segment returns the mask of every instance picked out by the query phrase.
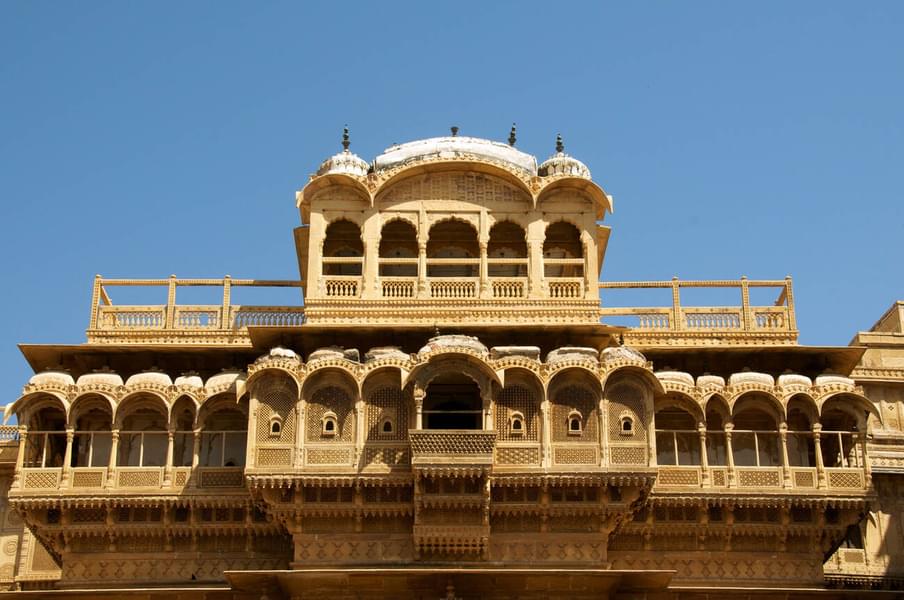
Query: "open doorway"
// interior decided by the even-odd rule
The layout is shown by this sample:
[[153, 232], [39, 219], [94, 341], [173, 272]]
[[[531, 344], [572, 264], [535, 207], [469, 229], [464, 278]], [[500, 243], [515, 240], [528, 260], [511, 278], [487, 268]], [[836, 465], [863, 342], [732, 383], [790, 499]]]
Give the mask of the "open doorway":
[[476, 430], [483, 429], [482, 417], [483, 413], [479, 386], [470, 379], [463, 375], [455, 373], [451, 373], [438, 376], [428, 385], [423, 410], [423, 429], [457, 429]]

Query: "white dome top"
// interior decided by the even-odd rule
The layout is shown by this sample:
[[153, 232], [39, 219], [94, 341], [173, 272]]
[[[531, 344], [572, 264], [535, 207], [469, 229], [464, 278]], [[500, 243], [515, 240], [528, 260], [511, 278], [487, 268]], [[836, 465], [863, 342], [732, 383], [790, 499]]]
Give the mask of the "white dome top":
[[30, 378], [29, 383], [37, 385], [44, 384], [55, 383], [63, 385], [74, 385], [75, 381], [71, 374], [65, 371], [53, 370], [47, 370], [42, 372], [37, 373]]
[[119, 374], [109, 371], [94, 371], [94, 372], [81, 375], [78, 379], [76, 383], [80, 386], [95, 384], [109, 385], [114, 386], [119, 386], [123, 385], [123, 380]]
[[539, 166], [538, 174], [541, 176], [548, 176], [567, 175], [580, 177], [590, 179], [591, 175], [589, 168], [582, 162], [572, 157], [564, 152], [564, 146], [561, 135], [557, 135], [556, 144], [556, 152]]
[[520, 151], [507, 144], [486, 139], [455, 135], [457, 136], [439, 137], [419, 140], [391, 146], [375, 159], [374, 166], [377, 171], [388, 169], [405, 163], [434, 158], [440, 160], [452, 160], [468, 156], [476, 156], [498, 162], [503, 162], [525, 172], [528, 175], [535, 175], [537, 171], [537, 162], [534, 156]]
[[353, 153], [348, 150], [343, 151], [329, 158], [322, 163], [316, 173], [317, 175], [334, 174], [343, 174], [362, 177], [366, 176], [370, 167], [366, 160]]
[[157, 371], [146, 371], [131, 375], [126, 381], [126, 386], [156, 385], [168, 387], [172, 385], [172, 379], [165, 373]]

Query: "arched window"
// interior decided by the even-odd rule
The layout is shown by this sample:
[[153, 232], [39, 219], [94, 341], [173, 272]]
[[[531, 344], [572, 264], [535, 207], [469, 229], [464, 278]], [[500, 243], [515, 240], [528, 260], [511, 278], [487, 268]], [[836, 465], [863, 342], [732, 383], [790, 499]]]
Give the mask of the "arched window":
[[423, 428], [428, 429], [483, 429], [482, 419], [483, 411], [479, 386], [468, 377], [459, 373], [449, 373], [438, 376], [431, 381], [427, 387], [423, 408]]
[[549, 225], [546, 230], [546, 235], [543, 246], [544, 266], [545, 277], [553, 278], [560, 277], [583, 277], [583, 248], [580, 238], [580, 233], [576, 227], [570, 223], [563, 221]]
[[270, 421], [270, 425], [269, 429], [271, 437], [278, 437], [282, 430], [282, 419], [278, 416], [273, 416]]
[[342, 219], [331, 223], [327, 226], [323, 249], [323, 274], [339, 276], [358, 276], [362, 275], [363, 253], [363, 245], [360, 229], [357, 225], [347, 220]]
[[478, 277], [480, 253], [476, 230], [469, 224], [458, 220], [445, 220], [434, 225], [430, 230], [426, 249], [428, 269], [427, 276], [440, 278], [463, 277]]
[[[245, 465], [245, 461], [247, 438], [247, 416], [235, 405], [226, 405], [218, 404], [205, 416], [201, 435], [200, 466], [221, 467], [240, 467]], [[234, 402], [234, 398], [227, 398], [223, 402]]]
[[165, 466], [168, 441], [167, 428], [167, 417], [162, 401], [158, 402], [154, 401], [150, 402], [136, 399], [132, 401], [140, 404], [122, 419], [122, 426], [120, 432], [117, 461], [118, 466], [131, 466], [156, 467]]
[[111, 428], [111, 409], [107, 400], [99, 396], [86, 396], [78, 399], [72, 408], [71, 417], [75, 423], [75, 433], [72, 444], [71, 467], [108, 467], [110, 460], [110, 454], [112, 445]]
[[655, 413], [657, 464], [662, 465], [700, 465], [700, 441], [695, 418], [683, 408], [668, 405]]
[[634, 425], [633, 418], [629, 416], [622, 416], [620, 422], [620, 431], [621, 435], [626, 436], [633, 436], [634, 432]]
[[391, 418], [384, 418], [381, 427], [381, 433], [385, 435], [389, 435], [393, 434], [395, 429], [393, 422]]
[[27, 467], [34, 467], [55, 468], [62, 467], [66, 448], [66, 415], [58, 401], [49, 399], [36, 401], [40, 407], [35, 409], [27, 420], [28, 430], [26, 441], [26, 452], [23, 465]]
[[338, 430], [338, 419], [335, 413], [331, 412], [326, 412], [322, 418], [321, 425], [322, 423], [321, 434], [324, 437], [336, 437]]
[[414, 226], [410, 223], [399, 218], [383, 225], [379, 247], [379, 276], [398, 277], [416, 277], [418, 273], [418, 248], [417, 233]]
[[510, 221], [501, 221], [493, 226], [490, 230], [487, 252], [488, 260], [488, 277], [527, 277], [527, 248], [525, 232], [520, 226]]
[[567, 431], [568, 435], [580, 436], [583, 431], [583, 416], [577, 411], [573, 411], [568, 415], [567, 424]]
[[521, 413], [516, 411], [511, 414], [509, 432], [512, 437], [523, 437], [525, 432], [525, 424], [524, 415]]
[[778, 430], [778, 422], [769, 399], [761, 395], [752, 394], [743, 397], [735, 403], [735, 414], [733, 418], [732, 448], [735, 466], [750, 466], [769, 467], [782, 465], [781, 445]]

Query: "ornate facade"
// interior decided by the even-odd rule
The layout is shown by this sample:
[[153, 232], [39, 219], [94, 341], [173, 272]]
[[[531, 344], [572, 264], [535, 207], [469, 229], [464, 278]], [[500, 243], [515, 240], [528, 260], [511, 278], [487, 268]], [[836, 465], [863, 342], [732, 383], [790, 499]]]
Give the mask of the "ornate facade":
[[[294, 230], [301, 279], [290, 281], [223, 279], [95, 279], [86, 344], [20, 346], [36, 373], [5, 411], [18, 422], [1, 432], [0, 483], [7, 492], [0, 523], [5, 563], [0, 566], [0, 585], [89, 598], [102, 589], [138, 590], [159, 586], [188, 598], [698, 598], [700, 594], [839, 597], [898, 587], [904, 572], [904, 334], [901, 302], [846, 348], [798, 346], [792, 280], [598, 282], [611, 229], [602, 223], [614, 204], [582, 163], [558, 148], [543, 164], [513, 145], [454, 135], [392, 146], [370, 163], [345, 149], [323, 163], [296, 197], [302, 224]], [[297, 288], [299, 302], [288, 307], [235, 303], [248, 288]], [[117, 305], [112, 301], [121, 286], [159, 286], [167, 289], [166, 305]], [[737, 291], [735, 306], [688, 306], [681, 296], [699, 288]], [[180, 305], [178, 290], [190, 286], [214, 286], [223, 294], [217, 305]], [[664, 306], [622, 307], [608, 302], [622, 292], [666, 295]], [[753, 301], [772, 290], [768, 304]]]

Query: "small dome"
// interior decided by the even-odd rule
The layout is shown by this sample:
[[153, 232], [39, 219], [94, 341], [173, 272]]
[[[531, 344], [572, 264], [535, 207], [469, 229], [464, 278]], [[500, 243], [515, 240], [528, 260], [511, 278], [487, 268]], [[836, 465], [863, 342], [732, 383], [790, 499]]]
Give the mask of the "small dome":
[[232, 388], [238, 381], [244, 381], [245, 377], [243, 371], [232, 369], [227, 369], [210, 377], [206, 382], [204, 387], [209, 392], [213, 391], [228, 390]]
[[126, 386], [158, 385], [168, 387], [172, 385], [172, 379], [165, 373], [157, 371], [147, 371], [131, 375], [126, 381]]
[[516, 356], [527, 358], [533, 360], [539, 360], [540, 356], [540, 348], [536, 346], [495, 346], [490, 349], [492, 359], [497, 359]]
[[725, 381], [723, 377], [715, 375], [702, 375], [697, 377], [696, 381], [696, 385], [701, 388], [709, 386], [714, 387], [720, 387], [720, 388], [725, 386]]
[[370, 167], [369, 163], [362, 158], [348, 150], [343, 151], [329, 158], [322, 163], [316, 173], [316, 175], [336, 174], [343, 174], [360, 177], [366, 176]]
[[117, 373], [106, 370], [96, 371], [90, 373], [84, 374], [79, 377], [77, 381], [77, 385], [82, 386], [96, 384], [116, 386], [120, 386], [123, 385], [123, 380]]
[[398, 347], [392, 346], [386, 346], [384, 347], [376, 347], [372, 348], [365, 353], [365, 362], [387, 358], [405, 360], [409, 360], [410, 356]]
[[831, 374], [824, 374], [816, 377], [815, 384], [817, 386], [823, 386], [837, 384], [852, 386], [856, 385], [855, 384], [854, 380], [843, 376]]
[[546, 362], [550, 364], [556, 363], [568, 360], [587, 360], [595, 363], [599, 363], [599, 354], [596, 349], [589, 347], [566, 346], [550, 351], [546, 357]]
[[744, 384], [758, 384], [771, 387], [775, 386], [774, 378], [769, 374], [750, 371], [746, 371], [732, 374], [729, 379], [729, 385], [734, 386]]
[[269, 356], [276, 358], [282, 358], [297, 359], [298, 355], [293, 350], [289, 349], [279, 346], [272, 348], [269, 352]]
[[538, 173], [541, 176], [552, 176], [567, 175], [580, 177], [590, 179], [591, 175], [589, 168], [582, 162], [572, 157], [564, 152], [564, 147], [561, 136], [557, 136], [556, 152], [547, 159], [539, 166]]
[[643, 354], [636, 350], [627, 346], [605, 347], [600, 353], [600, 358], [604, 363], [616, 361], [642, 362], [646, 362], [646, 358]]
[[778, 381], [778, 386], [798, 385], [811, 386], [812, 382], [810, 378], [803, 375], [791, 373], [787, 373], [779, 376]]
[[427, 354], [445, 348], [465, 348], [476, 351], [480, 354], [484, 355], [488, 354], [488, 348], [476, 337], [457, 334], [447, 334], [433, 337], [429, 339], [427, 344], [419, 350], [418, 355]]
[[450, 137], [441, 137], [419, 140], [391, 146], [374, 160], [375, 171], [382, 171], [408, 163], [425, 160], [452, 161], [475, 157], [493, 162], [504, 163], [510, 167], [521, 171], [528, 176], [535, 175], [537, 167], [536, 158], [509, 145], [481, 138], [454, 135]]
[[196, 373], [190, 372], [186, 372], [176, 378], [174, 382], [174, 386], [189, 386], [199, 388], [203, 387], [204, 383], [201, 377]]
[[46, 370], [32, 376], [29, 381], [29, 384], [37, 385], [54, 383], [64, 385], [73, 385], [75, 382], [72, 375], [64, 371], [52, 370]]
[[695, 383], [692, 375], [688, 373], [679, 371], [658, 371], [653, 374], [662, 382], [667, 382], [683, 384], [688, 386], [693, 387]]

